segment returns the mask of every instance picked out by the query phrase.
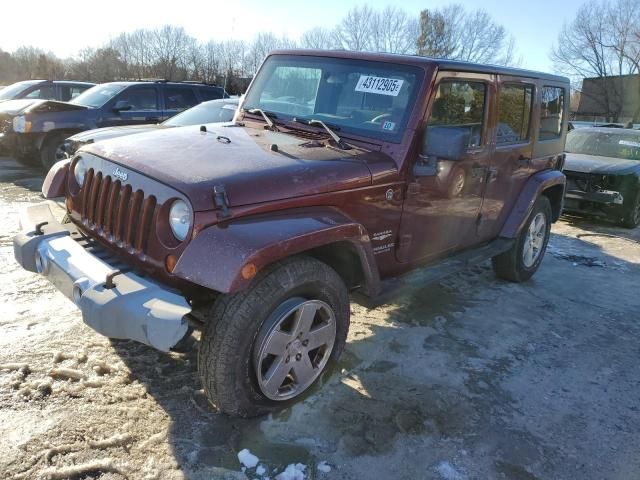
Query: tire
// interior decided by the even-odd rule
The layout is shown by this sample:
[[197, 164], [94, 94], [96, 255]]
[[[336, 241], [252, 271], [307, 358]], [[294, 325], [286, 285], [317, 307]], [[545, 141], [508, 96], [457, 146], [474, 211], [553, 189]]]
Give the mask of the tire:
[[[337, 273], [327, 265], [310, 257], [298, 256], [273, 264], [257, 277], [248, 290], [235, 294], [221, 296], [215, 301], [205, 322], [198, 355], [198, 368], [208, 400], [222, 412], [232, 416], [251, 417], [282, 409], [301, 399], [341, 355], [345, 345], [349, 324], [350, 306], [347, 288]], [[333, 341], [312, 351], [308, 339], [321, 330], [333, 334]], [[302, 312], [310, 312], [317, 307], [312, 316], [307, 315], [309, 326], [317, 325], [304, 336], [296, 337], [296, 326], [304, 323]], [[276, 377], [277, 372], [288, 372], [281, 384], [277, 378], [270, 385], [267, 379]], [[279, 355], [270, 355], [269, 350], [279, 350]], [[297, 375], [298, 371], [309, 373], [314, 376]], [[270, 388], [280, 384], [278, 389]], [[301, 381], [304, 377], [308, 384]]]
[[640, 188], [636, 193], [634, 197], [632, 197], [632, 201], [629, 205], [625, 206], [625, 212], [620, 225], [626, 228], [632, 229], [637, 227], [640, 223]]
[[[540, 196], [536, 201], [529, 217], [511, 249], [492, 258], [492, 265], [495, 273], [500, 278], [514, 282], [523, 282], [531, 278], [538, 268], [544, 256], [549, 240], [552, 218], [552, 213], [550, 201], [546, 196]], [[532, 228], [537, 229], [537, 234], [533, 236], [534, 243], [531, 250], [527, 244], [530, 240], [529, 233]], [[538, 223], [541, 218], [545, 220], [544, 226]], [[532, 251], [534, 254], [524, 257], [527, 253]], [[534, 220], [539, 227], [533, 226]], [[538, 247], [533, 247], [536, 243]]]
[[71, 134], [63, 133], [56, 133], [46, 137], [41, 147], [40, 154], [40, 162], [42, 167], [48, 172], [51, 167], [58, 161], [65, 159], [66, 155], [63, 150], [59, 150], [63, 146], [65, 139]]

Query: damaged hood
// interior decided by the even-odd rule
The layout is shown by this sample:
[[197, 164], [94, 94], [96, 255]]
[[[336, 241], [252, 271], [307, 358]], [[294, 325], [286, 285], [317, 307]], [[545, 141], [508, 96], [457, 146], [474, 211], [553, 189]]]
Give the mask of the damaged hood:
[[611, 157], [571, 153], [566, 153], [565, 170], [583, 173], [605, 174], [624, 174], [640, 168], [640, 161], [634, 160], [629, 160]]
[[42, 100], [22, 99], [16, 100], [8, 100], [0, 102], [0, 113], [5, 114], [13, 115], [17, 115], [25, 111], [29, 107], [33, 105], [34, 103], [43, 102]]
[[213, 209], [213, 186], [225, 187], [230, 207], [234, 207], [366, 186], [371, 184], [371, 173], [365, 162], [367, 158], [385, 159], [393, 165], [393, 160], [384, 154], [356, 148], [349, 150], [335, 149], [288, 134], [237, 126], [218, 126], [210, 125], [206, 132], [200, 132], [200, 126], [179, 127], [131, 136], [118, 138], [84, 146], [79, 152], [86, 151], [155, 179], [180, 191], [188, 197], [196, 211]]

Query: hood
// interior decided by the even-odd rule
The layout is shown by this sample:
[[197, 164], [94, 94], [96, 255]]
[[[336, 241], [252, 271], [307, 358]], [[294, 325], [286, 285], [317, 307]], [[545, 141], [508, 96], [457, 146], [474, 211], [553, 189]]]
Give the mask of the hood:
[[564, 170], [569, 171], [573, 171], [583, 173], [606, 174], [624, 174], [640, 168], [640, 161], [634, 160], [629, 160], [611, 157], [571, 153], [567, 153], [566, 157]]
[[367, 158], [384, 159], [395, 167], [392, 158], [382, 153], [358, 149], [338, 150], [288, 134], [237, 126], [214, 126], [206, 132], [200, 132], [200, 125], [160, 130], [129, 137], [123, 137], [85, 146], [83, 150], [144, 174], [176, 189], [188, 197], [196, 211], [213, 209], [213, 186], [223, 186], [227, 193], [229, 205], [233, 207], [367, 186], [371, 184], [371, 173], [365, 162]]
[[0, 113], [8, 114], [12, 115], [16, 115], [24, 111], [29, 107], [35, 103], [43, 102], [42, 100], [26, 99], [19, 99], [17, 100], [7, 100], [0, 102]]
[[84, 131], [70, 137], [67, 139], [76, 142], [85, 143], [91, 141], [95, 142], [128, 135], [143, 133], [156, 130], [164, 127], [160, 124], [143, 124], [141, 125], [132, 125], [107, 127]]

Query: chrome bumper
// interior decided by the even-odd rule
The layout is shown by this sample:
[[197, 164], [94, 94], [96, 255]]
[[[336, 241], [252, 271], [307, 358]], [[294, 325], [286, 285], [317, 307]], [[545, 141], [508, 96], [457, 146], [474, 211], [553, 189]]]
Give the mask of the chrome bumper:
[[118, 274], [118, 269], [90, 252], [77, 241], [82, 236], [70, 225], [63, 225], [57, 221], [51, 211], [52, 201], [27, 207], [21, 216], [20, 221], [22, 232], [13, 238], [15, 258], [24, 269], [42, 274], [80, 308], [84, 322], [98, 332], [111, 338], [135, 340], [166, 352], [183, 338], [188, 328], [188, 321], [183, 317], [191, 311], [191, 307], [183, 296], [161, 285], [130, 272]]

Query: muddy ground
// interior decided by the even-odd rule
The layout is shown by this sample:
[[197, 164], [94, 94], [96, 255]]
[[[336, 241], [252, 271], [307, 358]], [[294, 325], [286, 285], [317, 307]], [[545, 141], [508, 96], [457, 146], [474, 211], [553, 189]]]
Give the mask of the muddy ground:
[[[0, 158], [0, 255], [2, 307], [0, 326], [0, 479], [68, 478], [135, 479], [272, 479], [290, 463], [306, 464], [306, 478], [329, 479], [633, 479], [640, 478], [640, 368], [639, 283], [640, 233], [601, 224], [565, 219], [554, 226], [548, 254], [534, 280], [520, 286], [495, 279], [488, 264], [454, 276], [399, 299], [398, 303], [369, 311], [354, 304], [348, 347], [339, 367], [305, 401], [273, 417], [253, 420], [230, 419], [208, 408], [197, 379], [195, 354], [164, 354], [131, 342], [111, 342], [86, 327], [75, 307], [44, 280], [19, 268], [13, 260], [11, 239], [17, 228], [17, 212], [26, 203], [39, 201], [40, 173]], [[260, 468], [241, 472], [236, 453], [246, 447], [261, 458]], [[331, 467], [330, 473], [316, 469], [323, 460]]]

